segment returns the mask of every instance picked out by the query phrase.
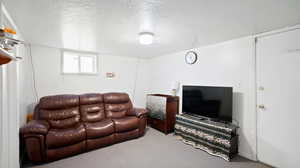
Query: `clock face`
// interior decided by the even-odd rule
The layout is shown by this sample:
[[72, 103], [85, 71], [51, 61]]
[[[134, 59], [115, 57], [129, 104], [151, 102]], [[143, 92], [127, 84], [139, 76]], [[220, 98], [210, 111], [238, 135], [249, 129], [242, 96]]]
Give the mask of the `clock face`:
[[185, 60], [187, 64], [194, 64], [197, 60], [197, 53], [193, 51], [188, 51], [190, 52], [187, 52], [185, 56]]

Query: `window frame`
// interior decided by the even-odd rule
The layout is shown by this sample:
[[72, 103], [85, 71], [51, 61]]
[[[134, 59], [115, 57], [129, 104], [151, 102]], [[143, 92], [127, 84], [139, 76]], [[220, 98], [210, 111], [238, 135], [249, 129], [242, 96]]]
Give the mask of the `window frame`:
[[[98, 57], [98, 53], [86, 51], [82, 51], [69, 49], [61, 49], [61, 74], [64, 75], [94, 75], [98, 75], [98, 68], [99, 64], [98, 62], [99, 58]], [[66, 52], [78, 54], [78, 72], [64, 72], [64, 53]], [[94, 61], [94, 63], [93, 61], [95, 67], [94, 68], [95, 71], [90, 73], [88, 72], [81, 72], [81, 61], [80, 57], [92, 57]], [[89, 55], [94, 55], [92, 56], [87, 56]]]

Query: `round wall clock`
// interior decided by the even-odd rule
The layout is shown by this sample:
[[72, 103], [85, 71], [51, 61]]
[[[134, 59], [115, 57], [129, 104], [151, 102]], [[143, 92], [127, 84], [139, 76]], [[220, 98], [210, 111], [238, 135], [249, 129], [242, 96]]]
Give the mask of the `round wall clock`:
[[191, 65], [192, 64], [196, 63], [197, 59], [197, 53], [194, 51], [188, 51], [185, 56], [185, 61], [186, 63]]

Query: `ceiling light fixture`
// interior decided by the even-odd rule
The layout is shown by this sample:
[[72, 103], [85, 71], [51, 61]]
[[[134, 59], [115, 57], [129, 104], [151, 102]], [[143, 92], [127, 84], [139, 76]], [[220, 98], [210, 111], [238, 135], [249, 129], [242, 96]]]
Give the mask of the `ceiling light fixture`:
[[139, 39], [140, 43], [144, 45], [148, 45], [153, 43], [154, 35], [153, 33], [147, 32], [143, 32], [139, 34]]

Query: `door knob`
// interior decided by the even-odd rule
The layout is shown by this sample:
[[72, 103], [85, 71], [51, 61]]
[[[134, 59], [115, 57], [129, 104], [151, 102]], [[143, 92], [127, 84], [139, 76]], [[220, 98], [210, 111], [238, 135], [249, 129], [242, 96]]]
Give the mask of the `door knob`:
[[263, 109], [265, 109], [265, 106], [261, 104], [261, 105], [258, 106], [258, 108]]

